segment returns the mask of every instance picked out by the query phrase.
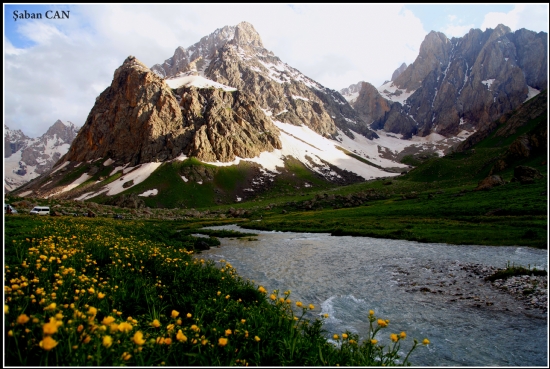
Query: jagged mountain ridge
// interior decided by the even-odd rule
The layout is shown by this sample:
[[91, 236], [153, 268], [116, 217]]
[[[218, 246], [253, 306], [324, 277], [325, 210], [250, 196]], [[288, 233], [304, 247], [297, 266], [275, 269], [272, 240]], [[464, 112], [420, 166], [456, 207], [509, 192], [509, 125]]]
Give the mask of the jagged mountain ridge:
[[31, 138], [27, 136], [20, 130], [11, 130], [4, 124], [4, 173], [5, 177], [4, 186], [5, 191], [11, 191], [44, 173], [51, 169], [56, 162], [66, 153], [70, 145], [76, 136], [80, 128], [71, 122], [64, 122], [57, 120], [43, 135], [37, 138]]
[[[479, 129], [506, 113], [516, 108], [528, 98], [547, 87], [547, 33], [541, 32], [537, 33], [524, 29], [513, 32], [506, 26], [500, 25], [493, 29], [481, 30], [473, 29], [463, 37], [448, 39], [443, 33], [431, 31], [422, 43], [418, 58], [392, 81], [378, 88], [382, 97], [390, 101], [390, 110], [373, 122], [371, 128], [401, 134], [406, 138], [414, 135], [425, 136], [435, 132], [447, 137], [454, 136], [464, 129]], [[362, 116], [373, 116], [371, 103], [354, 106]], [[379, 98], [373, 94], [373, 98]]]
[[175, 76], [182, 72], [185, 72], [194, 68], [203, 71], [210, 62], [210, 57], [212, 53], [234, 37], [235, 33], [235, 26], [226, 26], [200, 39], [200, 41], [186, 49], [180, 46], [175, 51], [173, 56], [167, 59], [161, 64], [155, 64], [150, 69], [161, 77], [168, 77]]
[[[206, 37], [183, 52], [180, 46], [168, 64], [179, 66], [178, 72], [165, 73], [167, 69], [158, 64], [152, 67], [153, 71], [166, 78], [177, 77], [179, 73], [193, 70], [211, 80], [236, 88], [253, 96], [263, 109], [272, 115], [274, 120], [297, 125], [303, 124], [325, 137], [337, 137], [337, 127], [352, 137], [350, 129], [360, 133], [371, 139], [378, 137], [347, 103], [339, 92], [326, 88], [285, 63], [264, 47], [260, 37], [252, 25], [246, 22], [242, 22], [233, 28], [227, 27], [217, 30], [211, 35]], [[218, 41], [205, 47], [199, 46], [212, 38]], [[231, 39], [231, 31], [235, 32]], [[218, 36], [224, 34], [224, 39]]]

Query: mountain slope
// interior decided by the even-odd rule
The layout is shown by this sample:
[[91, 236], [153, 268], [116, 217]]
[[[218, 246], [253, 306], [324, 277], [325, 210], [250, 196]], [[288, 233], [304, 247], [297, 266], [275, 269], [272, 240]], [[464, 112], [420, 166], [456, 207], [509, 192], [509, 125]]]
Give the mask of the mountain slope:
[[519, 165], [525, 165], [532, 166], [544, 173], [547, 173], [547, 155], [548, 149], [547, 136], [548, 104], [547, 89], [516, 109], [488, 125], [458, 145], [454, 152], [441, 159], [433, 159], [409, 172], [403, 179], [422, 182], [430, 182], [437, 181], [458, 184], [474, 180], [480, 181], [490, 175], [499, 174], [506, 180], [510, 180], [513, 176], [514, 168]]
[[369, 138], [377, 137], [359, 117], [338, 92], [324, 87], [285, 63], [264, 47], [260, 37], [251, 24], [243, 22], [234, 27], [227, 27], [217, 31], [202, 40], [216, 39], [216, 42], [207, 47], [201, 47], [199, 43], [188, 48], [188, 50], [197, 50], [192, 57], [186, 57], [180, 52], [172, 57], [170, 63], [181, 66], [178, 73], [174, 71], [167, 73], [165, 67], [162, 71], [157, 64], [151, 69], [166, 78], [177, 77], [180, 72], [193, 71], [214, 81], [236, 88], [253, 96], [263, 109], [270, 113], [276, 120], [297, 125], [303, 124], [325, 137], [336, 137], [338, 127], [350, 136], [350, 129], [360, 133]]
[[35, 138], [29, 138], [20, 130], [11, 130], [6, 126], [4, 126], [4, 171], [5, 178], [4, 187], [5, 191], [10, 191], [24, 184], [34, 178], [50, 170], [60, 157], [66, 153], [70, 145], [76, 136], [80, 128], [69, 122], [64, 122], [57, 120], [41, 137]]
[[[506, 26], [500, 25], [493, 29], [482, 30], [472, 29], [464, 37], [448, 39], [443, 33], [431, 31], [422, 43], [418, 58], [393, 80], [378, 88], [382, 97], [393, 102], [390, 110], [374, 121], [371, 127], [410, 137], [414, 135], [426, 136], [434, 132], [447, 137], [457, 136], [463, 130], [477, 130], [517, 107], [527, 99], [547, 87], [547, 33], [542, 32], [538, 33], [523, 29], [513, 32]], [[356, 107], [361, 116], [372, 116], [372, 104], [362, 104]]]

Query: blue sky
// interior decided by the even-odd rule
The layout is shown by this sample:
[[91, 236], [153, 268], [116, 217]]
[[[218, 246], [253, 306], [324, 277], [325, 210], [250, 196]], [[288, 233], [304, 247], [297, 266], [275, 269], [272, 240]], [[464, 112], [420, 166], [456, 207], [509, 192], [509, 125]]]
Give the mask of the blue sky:
[[[493, 12], [508, 13], [514, 9], [514, 5], [510, 4], [498, 5], [500, 4], [488, 4], [484, 5], [472, 4], [440, 4], [422, 5], [410, 4], [405, 5], [403, 9], [412, 11], [414, 15], [420, 19], [424, 27], [428, 31], [433, 30], [443, 32], [454, 26], [457, 27], [467, 26], [471, 28], [481, 28], [487, 13]], [[458, 36], [460, 35], [447, 35], [447, 37]]]
[[[96, 97], [111, 83], [114, 71], [128, 55], [134, 55], [149, 67], [170, 57], [178, 46], [189, 47], [218, 28], [249, 21], [259, 33], [265, 47], [285, 62], [327, 87], [338, 90], [363, 80], [379, 87], [403, 62], [412, 63], [426, 34], [432, 30], [443, 32], [448, 37], [461, 37], [472, 28], [493, 28], [501, 22], [514, 30], [521, 28], [548, 32], [548, 4], [454, 5], [374, 4], [229, 4], [131, 5], [116, 4], [90, 5], [34, 5], [13, 4], [4, 6], [4, 122], [10, 129], [20, 129], [31, 137], [40, 136], [58, 119], [71, 121], [77, 125], [83, 125]], [[13, 20], [13, 10], [44, 14], [48, 10], [70, 10], [70, 19]]]

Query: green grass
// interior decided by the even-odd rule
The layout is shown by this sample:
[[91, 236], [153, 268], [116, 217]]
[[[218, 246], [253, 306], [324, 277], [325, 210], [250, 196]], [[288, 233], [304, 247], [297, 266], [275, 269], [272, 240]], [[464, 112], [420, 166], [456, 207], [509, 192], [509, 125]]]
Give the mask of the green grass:
[[90, 167], [90, 165], [85, 163], [80, 166], [80, 167], [64, 176], [58, 183], [58, 185], [65, 185], [69, 184], [73, 182], [80, 177], [85, 173], [89, 171]]
[[374, 314], [369, 315], [371, 328], [365, 340], [360, 343], [358, 335], [347, 332], [334, 332], [341, 346], [328, 343], [323, 327], [323, 319], [307, 321], [304, 314], [318, 311], [318, 307], [291, 301], [290, 292], [268, 291], [238, 276], [230, 263], [206, 261], [192, 253], [193, 237], [178, 234], [174, 228], [186, 228], [187, 223], [152, 221], [118, 221], [96, 218], [46, 217], [17, 216], [5, 218], [5, 284], [4, 333], [5, 363], [9, 366], [116, 366], [120, 365], [143, 366], [219, 366], [242, 365], [275, 366], [330, 366], [341, 365], [364, 366], [395, 365], [398, 358], [406, 365], [410, 356], [400, 357], [402, 349], [410, 354], [418, 345], [417, 341], [405, 340], [405, 335], [392, 336], [392, 342], [384, 348], [375, 341], [378, 333], [385, 334], [386, 321], [377, 319]]
[[511, 265], [508, 263], [505, 269], [499, 270], [493, 274], [485, 278], [485, 280], [492, 281], [499, 279], [507, 279], [511, 277], [518, 276], [526, 275], [541, 276], [547, 276], [547, 270], [542, 270], [535, 268], [531, 269], [530, 266], [527, 267]]
[[[259, 222], [249, 222], [241, 225], [254, 229], [315, 232], [327, 232], [336, 235], [348, 235], [411, 240], [423, 242], [439, 242], [456, 244], [507, 245], [520, 245], [547, 248], [547, 210], [546, 197], [542, 195], [546, 188], [545, 180], [540, 180], [531, 185], [522, 185], [518, 183], [511, 183], [485, 191], [474, 191], [470, 188], [459, 187], [448, 188], [442, 193], [432, 190], [418, 191], [415, 198], [403, 199], [402, 194], [410, 194], [406, 187], [385, 186], [385, 199], [367, 200], [364, 205], [340, 209], [329, 208], [332, 202], [317, 200], [317, 206], [322, 206], [324, 210], [308, 211], [284, 205], [261, 213], [263, 220]], [[281, 214], [281, 208], [287, 209], [288, 214]], [[397, 190], [392, 196], [390, 189]]]

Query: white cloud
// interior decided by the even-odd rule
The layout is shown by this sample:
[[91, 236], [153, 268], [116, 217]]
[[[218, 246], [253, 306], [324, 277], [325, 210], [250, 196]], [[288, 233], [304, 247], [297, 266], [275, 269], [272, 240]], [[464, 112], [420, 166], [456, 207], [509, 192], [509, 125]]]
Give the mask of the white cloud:
[[493, 12], [486, 14], [483, 22], [480, 28], [483, 30], [487, 28], [495, 28], [499, 24], [503, 24], [511, 28], [512, 31], [524, 28], [539, 32], [540, 31], [548, 32], [549, 14], [548, 16], [549, 4], [531, 4], [527, 5], [523, 4], [517, 4], [514, 9], [507, 13], [499, 12]]
[[450, 24], [445, 27], [442, 31], [448, 38], [457, 37], [462, 37], [469, 32], [470, 28], [471, 29], [476, 27], [472, 24], [466, 25], [456, 25]]
[[[72, 5], [70, 20], [58, 21], [25, 21], [10, 25], [17, 26], [19, 34], [33, 41], [34, 46], [19, 50], [8, 39], [4, 39], [4, 121], [11, 129], [22, 129], [27, 135], [35, 137], [44, 133], [57, 119], [69, 120], [78, 125], [83, 125], [98, 95], [110, 84], [115, 70], [129, 55], [133, 55], [150, 67], [170, 57], [178, 46], [188, 47], [219, 28], [244, 21], [251, 22], [260, 35], [265, 47], [290, 65], [327, 87], [338, 90], [363, 80], [378, 86], [390, 78], [392, 74], [403, 62], [412, 63], [427, 32], [418, 18], [398, 4], [364, 4], [312, 5], [256, 4], [126, 5]], [[518, 5], [516, 13], [507, 15], [518, 24], [530, 29], [529, 25], [522, 25], [529, 16], [538, 22], [542, 16]], [[457, 28], [445, 34], [461, 36], [466, 33]]]

